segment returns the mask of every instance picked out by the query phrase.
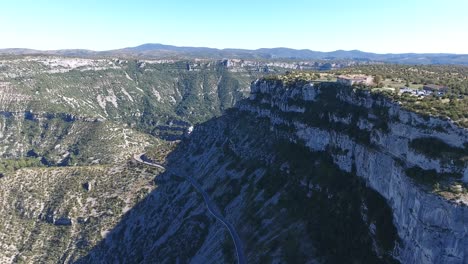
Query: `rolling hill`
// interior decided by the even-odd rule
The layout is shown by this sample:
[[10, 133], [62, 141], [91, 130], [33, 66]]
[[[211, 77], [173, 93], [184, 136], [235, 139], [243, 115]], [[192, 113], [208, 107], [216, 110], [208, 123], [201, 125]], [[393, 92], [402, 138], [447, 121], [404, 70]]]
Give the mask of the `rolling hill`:
[[14, 48], [10, 49], [0, 49], [0, 55], [23, 55], [40, 54], [70, 56], [96, 57], [134, 57], [157, 58], [184, 58], [189, 59], [194, 58], [217, 59], [228, 58], [247, 59], [270, 60], [340, 60], [345, 59], [363, 61], [374, 61], [390, 63], [407, 64], [451, 64], [468, 65], [468, 54], [424, 53], [381, 54], [359, 51], [361, 50], [339, 50], [328, 52], [315, 51], [306, 49], [301, 50], [279, 47], [281, 48], [263, 48], [254, 50], [240, 49], [220, 49], [204, 47], [187, 47], [148, 43], [134, 47], [129, 47], [120, 49], [103, 51], [96, 51], [80, 49], [50, 50], [45, 51], [39, 50]]

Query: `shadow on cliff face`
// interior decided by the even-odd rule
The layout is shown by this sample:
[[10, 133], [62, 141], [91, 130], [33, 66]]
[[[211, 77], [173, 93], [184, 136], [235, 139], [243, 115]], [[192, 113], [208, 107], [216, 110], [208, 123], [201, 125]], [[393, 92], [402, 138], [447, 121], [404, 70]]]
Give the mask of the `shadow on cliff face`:
[[[369, 188], [354, 172], [349, 173], [341, 171], [327, 152], [312, 152], [302, 144], [289, 142], [290, 132], [277, 127], [273, 134], [269, 120], [257, 118], [233, 108], [220, 118], [215, 118], [198, 126], [189, 138], [182, 141], [168, 157], [166, 171], [156, 177], [157, 188], [122, 217], [121, 221], [85, 257], [78, 259], [75, 263], [150, 263], [227, 262], [232, 261], [232, 245], [226, 239], [224, 227], [214, 224], [215, 220], [209, 216], [202, 199], [190, 184], [176, 174], [188, 173], [198, 179], [226, 216], [236, 228], [244, 243], [245, 253], [251, 263], [270, 263], [275, 259], [287, 263], [302, 263], [315, 259], [330, 263], [394, 263], [393, 250], [397, 247], [398, 239], [391, 210], [382, 196]], [[206, 245], [211, 243], [213, 252], [207, 252]], [[221, 237], [213, 242], [214, 236]], [[197, 260], [192, 259], [197, 253]]]
[[[197, 252], [205, 241], [210, 229], [218, 229], [219, 225], [213, 226], [215, 219], [208, 214], [202, 198], [185, 179], [176, 175], [182, 170], [179, 162], [183, 162], [184, 155], [188, 155], [186, 147], [189, 140], [185, 138], [174, 151], [170, 153], [167, 158], [166, 170], [155, 177], [154, 181], [158, 187], [122, 216], [121, 220], [106, 234], [105, 238], [90, 250], [86, 248], [87, 244], [82, 241], [76, 245], [77, 249], [75, 255], [70, 257], [70, 262], [77, 263], [188, 263]], [[86, 256], [76, 259], [80, 252], [89, 251]], [[133, 161], [134, 166], [146, 166]], [[76, 224], [93, 224], [85, 221]], [[223, 236], [223, 230], [218, 230], [219, 234]], [[207, 122], [216, 122], [217, 118]]]

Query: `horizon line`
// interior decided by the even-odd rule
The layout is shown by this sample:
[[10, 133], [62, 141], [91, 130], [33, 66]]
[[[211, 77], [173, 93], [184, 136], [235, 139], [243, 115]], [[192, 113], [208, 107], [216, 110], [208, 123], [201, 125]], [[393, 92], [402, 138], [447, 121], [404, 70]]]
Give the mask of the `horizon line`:
[[178, 48], [189, 48], [210, 49], [222, 51], [231, 50], [256, 51], [264, 49], [268, 50], [279, 49], [286, 49], [298, 51], [307, 51], [325, 53], [329, 53], [341, 51], [348, 52], [359, 52], [376, 54], [381, 55], [386, 55], [413, 54], [427, 54], [438, 55], [436, 54], [445, 55], [468, 55], [468, 53], [461, 53], [439, 52], [387, 52], [381, 53], [379, 52], [365, 51], [358, 49], [339, 49], [335, 50], [327, 51], [314, 50], [309, 48], [292, 48], [283, 46], [266, 48], [265, 47], [259, 48], [219, 48], [203, 46], [198, 46], [176, 45], [148, 42], [139, 45], [113, 49], [106, 49], [102, 50], [85, 48], [70, 48], [48, 49], [23, 48], [0, 48], [0, 51], [11, 50], [25, 50], [37, 52], [69, 51], [74, 50], [80, 51], [97, 52], [95, 53], [103, 52], [116, 51], [135, 48], [140, 47], [146, 45], [157, 45], [173, 47]]

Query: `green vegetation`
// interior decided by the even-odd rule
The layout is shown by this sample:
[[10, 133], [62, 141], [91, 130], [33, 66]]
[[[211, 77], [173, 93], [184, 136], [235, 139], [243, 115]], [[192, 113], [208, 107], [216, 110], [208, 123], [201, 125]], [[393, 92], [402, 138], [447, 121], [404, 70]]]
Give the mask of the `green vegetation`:
[[235, 246], [230, 235], [229, 234], [225, 234], [224, 236], [224, 240], [222, 243], [222, 250], [224, 259], [224, 263], [236, 263], [237, 258], [235, 250]]
[[[467, 185], [458, 180], [462, 177], [462, 173], [437, 173], [437, 171], [433, 169], [431, 170], [425, 170], [419, 167], [412, 167], [405, 170], [405, 174], [414, 180], [414, 181], [427, 190], [438, 194], [444, 197], [449, 199], [454, 195], [458, 195], [462, 193], [468, 193]], [[454, 186], [459, 186], [459, 188], [454, 188]]]
[[437, 138], [431, 137], [427, 137], [425, 138], [417, 138], [410, 141], [409, 146], [418, 152], [427, 156], [431, 158], [441, 159], [447, 162], [453, 161], [453, 162], [463, 168], [465, 162], [468, 162], [468, 142], [464, 148], [460, 148], [451, 146], [441, 140]]
[[[249, 186], [247, 192], [253, 194], [247, 201], [252, 201], [244, 212], [246, 223], [255, 229], [262, 225], [262, 211], [267, 219], [281, 211], [279, 219], [274, 218], [274, 225], [268, 228], [275, 228], [284, 222], [283, 233], [265, 246], [269, 251], [274, 250], [276, 241], [281, 249], [282, 257], [286, 263], [301, 263], [311, 253], [304, 251], [304, 241], [312, 241], [323, 260], [329, 263], [370, 261], [379, 259], [372, 251], [372, 239], [369, 234], [368, 227], [370, 223], [376, 225], [376, 234], [377, 244], [382, 250], [386, 262], [393, 262], [390, 254], [398, 238], [392, 222], [392, 213], [384, 198], [374, 191], [370, 190], [355, 174], [343, 172], [335, 165], [327, 152], [313, 153], [300, 141], [296, 144], [280, 139], [282, 133], [268, 134], [270, 124], [261, 122], [249, 121], [249, 115], [239, 118], [237, 112], [227, 114], [236, 118], [232, 125], [238, 129], [228, 131], [225, 135], [233, 141], [233, 145], [241, 148], [245, 144], [251, 147], [256, 144], [259, 153], [254, 153], [255, 157], [242, 157], [240, 161], [246, 172], [243, 176], [256, 178], [252, 174], [261, 172], [261, 177], [255, 182], [247, 180]], [[260, 192], [265, 202], [279, 194], [278, 205], [273, 203], [268, 210], [262, 201], [255, 202]], [[241, 131], [251, 131], [255, 129], [256, 133], [250, 135], [247, 144], [244, 138], [237, 138]], [[268, 162], [257, 157], [263, 152], [268, 153]], [[367, 212], [361, 212], [363, 200], [367, 207]], [[364, 222], [361, 213], [366, 213], [368, 222]], [[262, 255], [259, 261], [268, 259], [268, 255]], [[259, 236], [268, 232], [259, 229]], [[296, 225], [305, 227], [305, 229], [294, 229]], [[240, 128], [237, 123], [245, 123], [244, 127]], [[216, 182], [215, 187], [226, 186]], [[249, 160], [250, 164], [244, 164], [245, 160]], [[228, 156], [237, 156], [234, 152]], [[314, 187], [309, 190], [309, 183]], [[270, 135], [264, 137], [263, 133]]]
[[[255, 248], [256, 262], [267, 263], [272, 259], [271, 252], [278, 252], [284, 263], [301, 263], [313, 256], [326, 263], [356, 262], [382, 262], [393, 263], [391, 252], [399, 239], [392, 221], [392, 213], [384, 198], [369, 188], [353, 173], [345, 173], [337, 167], [328, 152], [311, 152], [302, 142], [292, 143], [282, 137], [290, 137], [289, 133], [276, 130], [273, 134], [270, 129], [271, 123], [232, 108], [221, 121], [203, 124], [200, 128], [209, 131], [216, 126], [215, 139], [211, 135], [198, 138], [194, 133], [190, 140], [194, 150], [201, 153], [195, 157], [203, 157], [202, 164], [195, 163], [188, 165], [207, 174], [199, 177], [223, 177], [223, 181], [215, 181], [207, 191], [217, 194], [215, 202], [222, 209], [227, 210], [225, 204], [242, 195], [245, 206], [242, 212], [240, 230], [255, 230], [243, 236], [247, 248]], [[372, 249], [374, 242], [383, 258], [378, 257]], [[231, 173], [242, 175], [240, 179], [224, 176]], [[219, 150], [213, 151], [210, 147], [197, 150], [200, 143]], [[369, 228], [371, 224], [375, 227], [375, 235], [370, 234]], [[210, 160], [215, 160], [217, 165], [209, 169]], [[239, 186], [244, 187], [241, 195]], [[219, 169], [228, 166], [227, 170]]]
[[2, 79], [8, 86], [6, 95], [15, 99], [20, 98], [24, 99], [12, 104], [10, 99], [0, 103], [9, 110], [17, 112], [46, 113], [52, 114], [66, 113], [75, 117], [92, 119], [109, 120], [122, 123], [150, 134], [172, 140], [180, 137], [186, 127], [192, 124], [202, 122], [219, 115], [225, 110], [247, 95], [250, 82], [259, 77], [261, 73], [246, 68], [239, 72], [229, 70], [221, 61], [178, 61], [159, 63], [131, 60], [106, 60], [98, 61], [75, 58], [60, 58], [56, 60], [73, 61], [86, 64], [84, 66], [67, 70], [56, 65], [51, 71], [48, 61], [54, 59], [45, 56], [32, 59], [23, 58], [14, 62], [8, 61], [9, 67], [1, 70], [7, 75], [12, 75], [16, 77]]
[[156, 144], [148, 146], [145, 150], [145, 154], [149, 159], [158, 163], [164, 164], [166, 160], [166, 157], [177, 147], [178, 143], [177, 141], [167, 141], [159, 140]]
[[37, 167], [43, 167], [44, 165], [39, 158], [19, 158], [17, 159], [0, 159], [0, 175], [4, 175], [8, 173], [13, 172], [22, 168]]
[[[406, 175], [412, 178], [415, 182], [419, 183], [422, 187], [439, 194], [444, 197], [449, 198], [460, 193], [467, 192], [467, 186], [459, 180], [463, 177], [463, 171], [468, 161], [468, 144], [465, 144], [465, 148], [452, 147], [439, 139], [431, 137], [426, 138], [418, 138], [410, 141], [409, 146], [417, 152], [432, 158], [441, 160], [443, 164], [455, 165], [459, 167], [459, 171], [451, 173], [439, 173], [435, 170], [425, 170], [416, 166], [408, 168], [405, 171]], [[456, 188], [452, 186], [460, 186]]]
[[401, 102], [402, 106], [407, 109], [427, 116], [428, 115], [436, 116], [444, 118], [449, 118], [457, 124], [463, 127], [468, 127], [468, 96], [464, 96], [462, 99], [454, 95], [449, 95], [441, 97], [433, 96], [433, 95], [422, 98], [417, 98], [404, 94], [401, 96], [396, 96], [392, 94], [386, 94], [390, 98], [398, 102]]
[[[358, 142], [366, 146], [371, 146], [371, 132], [361, 128], [357, 125], [360, 119], [368, 120], [375, 128], [384, 132], [388, 132], [388, 123], [390, 119], [387, 107], [376, 105], [370, 109], [335, 99], [338, 93], [350, 93], [353, 91], [348, 87], [333, 83], [319, 83], [314, 86], [321, 91], [317, 98], [319, 99], [313, 103], [294, 99], [289, 99], [288, 104], [300, 107], [305, 109], [304, 113], [300, 115], [292, 113], [286, 113], [275, 107], [271, 107], [269, 103], [266, 107], [276, 115], [291, 121], [297, 121], [315, 127], [322, 128], [326, 130], [332, 130], [341, 132], [349, 136]], [[268, 94], [257, 94], [254, 103], [258, 105], [264, 98], [270, 99]], [[331, 115], [344, 119], [347, 123], [342, 122], [331, 119]], [[284, 131], [289, 131], [291, 128], [281, 125]], [[368, 118], [369, 114], [373, 114], [375, 118]], [[362, 91], [357, 89], [356, 94], [359, 95]]]
[[423, 184], [427, 186], [432, 186], [437, 183], [441, 181], [442, 179], [441, 175], [436, 172], [436, 170], [425, 170], [419, 167], [412, 167], [405, 170], [406, 175], [407, 175], [412, 178], [417, 182], [421, 184]]
[[[357, 73], [375, 76], [384, 76], [384, 83], [391, 87], [396, 88], [395, 92], [390, 92], [384, 93], [388, 98], [400, 102], [402, 106], [408, 109], [422, 114], [435, 116], [448, 117], [460, 125], [468, 128], [468, 67], [464, 66], [450, 65], [400, 65], [384, 64], [382, 65], [370, 65], [353, 67], [334, 71], [337, 74], [346, 74]], [[405, 86], [418, 89], [427, 84], [436, 84], [449, 87], [449, 92], [441, 96], [433, 95], [422, 97], [417, 97], [404, 94], [398, 95], [399, 88]], [[361, 87], [365, 89], [368, 87]]]
[[[311, 234], [316, 243], [317, 249], [327, 260], [334, 263], [351, 262], [363, 260], [377, 259], [374, 253], [365, 249], [371, 247], [372, 241], [368, 235], [368, 224], [373, 223], [376, 227], [376, 235], [378, 246], [384, 250], [384, 262], [393, 262], [390, 254], [398, 238], [395, 227], [392, 222], [392, 213], [384, 198], [374, 191], [366, 187], [359, 177], [342, 171], [336, 166], [327, 153], [313, 153], [301, 144], [294, 144], [285, 142], [277, 145], [277, 150], [281, 160], [287, 160], [290, 165], [290, 171], [288, 175], [281, 175], [287, 179], [288, 183], [280, 200], [280, 206], [286, 208], [292, 219], [298, 218], [306, 221], [307, 233]], [[297, 187], [300, 179], [306, 179], [320, 188], [314, 189], [310, 197], [307, 196], [307, 191]], [[363, 201], [368, 210], [363, 213], [361, 208]], [[361, 214], [367, 214], [367, 222], [363, 222]]]
[[[281, 111], [277, 106], [271, 106], [270, 102], [275, 102], [271, 94], [257, 93], [253, 105], [263, 107], [262, 100], [266, 100], [264, 107], [274, 115], [292, 122], [297, 121], [312, 127], [335, 131], [347, 135], [354, 141], [370, 148], [377, 147], [371, 142], [372, 133], [378, 130], [384, 133], [389, 133], [389, 122], [399, 122], [398, 116], [389, 112], [389, 107], [382, 105], [382, 101], [399, 97], [393, 93], [371, 91], [370, 87], [360, 86], [350, 87], [330, 82], [314, 83], [314, 89], [321, 92], [315, 97], [319, 100], [310, 102], [294, 97], [288, 99], [288, 105], [300, 107], [305, 110], [303, 114]], [[438, 138], [431, 137], [415, 139], [408, 143], [410, 148], [428, 157], [440, 160], [443, 166], [455, 166], [452, 173], [437, 173], [433, 171], [425, 171], [417, 167], [407, 169], [407, 175], [422, 185], [431, 187], [437, 184], [440, 190], [450, 191], [452, 185], [457, 183], [462, 176], [465, 167], [468, 161], [468, 145], [461, 147], [454, 147], [447, 144]], [[286, 180], [270, 168], [265, 173], [272, 182], [262, 178], [259, 182], [264, 188], [266, 196], [272, 196], [285, 185]], [[284, 85], [285, 80], [288, 84], [285, 89], [293, 88], [298, 89], [308, 81], [303, 78], [304, 74], [297, 73], [290, 73], [287, 78], [271, 76], [264, 79], [271, 82], [278, 82], [278, 85]], [[346, 96], [358, 100], [373, 98], [373, 103], [369, 108], [337, 99], [337, 95]], [[275, 125], [279, 131], [290, 132], [295, 129], [287, 125]], [[372, 129], [360, 129], [360, 122], [365, 119], [366, 125]], [[439, 126], [432, 129], [441, 132], [446, 132], [446, 128]], [[342, 151], [332, 148], [327, 149], [334, 154]], [[283, 96], [281, 89], [276, 96]], [[408, 99], [420, 100], [415, 97], [408, 97]], [[428, 120], [429, 116], [423, 115], [424, 119]], [[421, 128], [427, 128], [422, 123]]]
[[[17, 245], [21, 250], [6, 248], [3, 253], [16, 255], [18, 262], [31, 263], [55, 263], [64, 256], [69, 248], [70, 243], [76, 243], [77, 248], [72, 251], [75, 257], [85, 254], [103, 239], [101, 231], [112, 229], [121, 218], [123, 208], [130, 208], [137, 204], [139, 190], [145, 190], [147, 195], [149, 191], [155, 187], [147, 184], [154, 178], [154, 171], [148, 171], [144, 168], [133, 167], [129, 164], [114, 164], [110, 166], [86, 166], [41, 168], [33, 167], [25, 168], [9, 173], [6, 177], [0, 178], [0, 190], [2, 194], [4, 205], [0, 210], [0, 231], [4, 241]], [[73, 227], [54, 225], [53, 220], [61, 217], [70, 217], [73, 221]], [[87, 184], [88, 188], [84, 189], [83, 184]]]
[[347, 68], [334, 71], [333, 72], [337, 74], [351, 74], [356, 73], [374, 76], [382, 76], [382, 79], [391, 80], [395, 83], [400, 83], [400, 87], [409, 84], [419, 84], [423, 85], [428, 84], [434, 84], [443, 85], [449, 87], [451, 94], [460, 95], [468, 95], [468, 66], [448, 65], [406, 65], [384, 64], [375, 64], [373, 65], [365, 65]]
[[284, 73], [286, 74], [277, 74], [267, 75], [263, 77], [266, 80], [271, 81], [275, 81], [277, 82], [285, 87], [291, 87], [300, 86], [312, 81], [320, 81], [320, 74], [315, 72], [309, 71], [288, 71]]
[[[377, 64], [375, 65], [369, 65], [357, 66], [319, 74], [325, 76], [334, 76], [350, 74], [362, 74], [372, 76], [378, 80], [377, 84], [373, 86], [359, 85], [355, 85], [354, 88], [366, 91], [370, 91], [375, 94], [380, 94], [391, 100], [399, 103], [406, 109], [425, 115], [440, 116], [438, 117], [449, 118], [462, 127], [468, 127], [468, 66], [447, 65], [419, 65], [415, 66], [384, 64]], [[298, 71], [294, 71], [281, 75], [270, 75], [265, 77], [265, 80], [276, 81], [287, 87], [301, 86], [308, 82], [325, 81], [317, 79], [316, 72]], [[450, 90], [442, 95], [433, 94], [421, 97], [408, 95], [407, 93], [400, 94], [399, 89], [405, 86], [412, 88], [420, 89], [427, 84], [435, 84], [447, 86]], [[328, 77], [329, 81], [336, 80]]]

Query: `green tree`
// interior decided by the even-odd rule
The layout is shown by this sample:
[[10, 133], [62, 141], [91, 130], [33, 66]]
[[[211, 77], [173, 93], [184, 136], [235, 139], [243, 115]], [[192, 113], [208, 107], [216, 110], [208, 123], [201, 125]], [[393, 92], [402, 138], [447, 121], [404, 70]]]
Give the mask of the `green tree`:
[[373, 80], [375, 85], [379, 87], [380, 86], [381, 86], [382, 79], [381, 76], [377, 75], [375, 76], [374, 76]]

